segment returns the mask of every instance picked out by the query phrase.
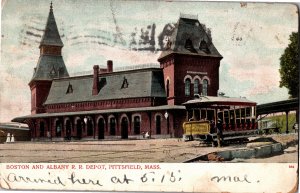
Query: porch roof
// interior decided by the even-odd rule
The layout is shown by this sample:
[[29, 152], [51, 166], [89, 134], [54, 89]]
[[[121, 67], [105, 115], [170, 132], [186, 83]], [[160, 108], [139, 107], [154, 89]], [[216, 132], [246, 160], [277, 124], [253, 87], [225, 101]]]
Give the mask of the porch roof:
[[65, 116], [87, 115], [98, 114], [103, 114], [118, 113], [127, 112], [146, 111], [152, 111], [171, 110], [184, 110], [186, 109], [185, 106], [179, 105], [161, 105], [163, 106], [143, 107], [132, 108], [112, 109], [97, 110], [85, 111], [68, 112], [52, 113], [43, 113], [31, 115], [22, 116], [20, 117], [14, 117], [16, 118], [12, 119], [12, 122], [18, 122], [22, 123], [23, 122], [27, 119], [40, 118], [50, 117]]

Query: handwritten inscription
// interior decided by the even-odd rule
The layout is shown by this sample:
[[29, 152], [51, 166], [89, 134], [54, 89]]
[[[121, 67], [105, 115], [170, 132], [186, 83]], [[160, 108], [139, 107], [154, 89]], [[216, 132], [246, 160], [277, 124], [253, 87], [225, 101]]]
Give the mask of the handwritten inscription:
[[251, 180], [250, 182], [247, 175], [242, 176], [244, 177], [234, 176], [215, 176], [211, 178], [211, 181], [214, 181], [219, 183], [220, 182], [240, 182], [251, 183]]
[[3, 178], [4, 182], [5, 180], [6, 184], [8, 184], [16, 182], [32, 183], [37, 184], [45, 184], [60, 185], [65, 186], [65, 184], [64, 184], [59, 176], [54, 177], [56, 178], [51, 178], [50, 175], [50, 173], [47, 174], [49, 174], [48, 178], [35, 178], [24, 176], [18, 175], [14, 173], [9, 173], [6, 178]]
[[193, 168], [199, 165], [192, 166], [188, 165], [182, 168], [172, 165], [162, 164], [116, 163], [111, 163], [107, 164], [103, 163], [74, 164], [58, 163], [50, 163], [46, 164], [40, 163], [37, 164], [5, 164], [3, 171], [0, 171], [0, 183], [4, 188], [13, 189], [25, 188], [36, 189], [46, 188], [50, 189], [77, 190], [125, 190], [131, 190], [135, 187], [151, 187], [155, 189], [155, 187], [167, 187], [173, 190], [184, 191], [188, 191], [191, 189], [180, 189], [188, 184], [192, 184], [200, 182], [206, 182], [209, 186], [214, 184], [220, 187], [229, 184], [234, 184], [239, 186], [248, 187], [253, 184], [262, 185], [261, 180], [256, 177], [250, 172], [238, 173], [238, 174], [227, 172], [220, 173], [218, 169], [207, 173], [200, 170], [194, 178], [189, 175], [196, 170]]
[[183, 179], [179, 170], [175, 172], [173, 171], [169, 171], [165, 173], [156, 173], [153, 171], [143, 173], [140, 175], [130, 175], [125, 173], [121, 175], [103, 176], [98, 179], [91, 178], [79, 176], [77, 176], [75, 172], [72, 172], [69, 177], [65, 178], [58, 175], [56, 176], [48, 172], [48, 175], [43, 177], [36, 177], [19, 175], [15, 173], [10, 173], [5, 177], [1, 179], [9, 186], [12, 183], [39, 184], [48, 184], [60, 186], [65, 186], [70, 183], [73, 185], [89, 185], [101, 187], [104, 186], [104, 182], [109, 178], [112, 184], [119, 184], [123, 185], [130, 184], [135, 182], [142, 183], [150, 183], [157, 182], [161, 184], [166, 183], [174, 183], [179, 182]]
[[75, 175], [74, 171], [68, 179], [69, 180], [70, 180], [72, 184], [79, 184], [83, 185], [82, 184], [86, 185], [88, 184], [102, 186], [102, 183], [101, 185], [99, 180], [95, 180], [83, 178], [80, 179], [75, 177], [77, 176]]

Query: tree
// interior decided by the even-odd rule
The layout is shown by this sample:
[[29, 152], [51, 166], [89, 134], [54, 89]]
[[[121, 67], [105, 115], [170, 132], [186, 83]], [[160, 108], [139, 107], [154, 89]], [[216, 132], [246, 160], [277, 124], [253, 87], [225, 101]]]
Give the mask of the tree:
[[298, 97], [299, 89], [299, 55], [298, 50], [299, 52], [298, 45], [298, 32], [293, 32], [290, 36], [289, 38], [290, 42], [288, 46], [284, 51], [280, 59], [280, 67], [279, 71], [281, 76], [280, 87], [285, 87], [289, 90], [288, 92], [291, 98], [293, 98]]

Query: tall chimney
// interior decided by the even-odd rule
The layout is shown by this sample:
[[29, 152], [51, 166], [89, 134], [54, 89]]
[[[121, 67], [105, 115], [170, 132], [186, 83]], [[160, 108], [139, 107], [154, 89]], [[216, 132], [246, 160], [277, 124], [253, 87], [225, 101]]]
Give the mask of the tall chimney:
[[98, 95], [99, 91], [99, 82], [98, 78], [99, 74], [99, 67], [98, 65], [94, 65], [93, 68], [94, 72], [93, 70], [94, 74], [93, 72], [93, 84], [92, 95]]
[[112, 60], [108, 60], [107, 63], [107, 72], [110, 72], [108, 73], [113, 72], [113, 61]]

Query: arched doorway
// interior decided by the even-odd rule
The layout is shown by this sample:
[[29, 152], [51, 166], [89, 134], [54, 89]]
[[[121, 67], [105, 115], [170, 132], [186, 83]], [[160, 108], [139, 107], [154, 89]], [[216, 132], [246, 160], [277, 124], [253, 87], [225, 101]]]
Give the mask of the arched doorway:
[[78, 119], [76, 123], [77, 134], [77, 138], [81, 139], [82, 133], [82, 123], [80, 119]]
[[116, 136], [116, 120], [113, 116], [112, 118], [111, 116], [109, 124], [110, 125], [110, 129], [109, 132], [110, 130], [110, 135], [114, 136], [115, 134]]
[[93, 136], [94, 127], [93, 126], [93, 121], [90, 119], [88, 119], [87, 122], [87, 136]]
[[67, 120], [66, 123], [66, 136], [69, 141], [71, 138], [71, 124], [70, 120]]
[[157, 115], [156, 118], [156, 134], [161, 134], [161, 116]]
[[105, 127], [104, 119], [102, 118], [100, 118], [98, 122], [98, 139], [104, 139]]
[[140, 134], [140, 117], [138, 116], [134, 116], [134, 134], [136, 135]]
[[40, 129], [39, 127], [40, 131], [39, 134], [40, 132], [40, 137], [44, 137], [45, 133], [45, 125], [43, 121], [41, 121], [40, 124]]
[[125, 117], [123, 117], [121, 121], [121, 138], [124, 139], [128, 139], [128, 119]]
[[55, 126], [56, 124], [56, 130], [55, 128], [56, 133], [56, 137], [61, 137], [62, 133], [62, 124], [61, 120], [57, 120]]

